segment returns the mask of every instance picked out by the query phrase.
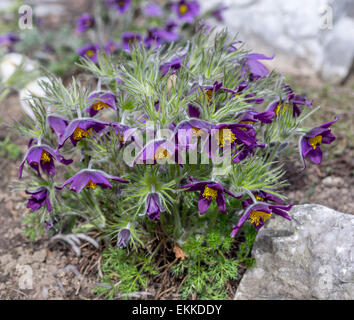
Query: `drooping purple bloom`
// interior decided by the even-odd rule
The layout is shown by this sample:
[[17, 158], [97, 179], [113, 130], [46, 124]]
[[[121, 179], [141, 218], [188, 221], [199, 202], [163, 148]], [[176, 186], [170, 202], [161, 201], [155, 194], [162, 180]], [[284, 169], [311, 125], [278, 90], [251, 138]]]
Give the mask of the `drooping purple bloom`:
[[87, 111], [91, 117], [95, 116], [100, 110], [106, 108], [110, 108], [114, 110], [117, 110], [116, 102], [116, 98], [115, 95], [109, 92], [95, 92], [91, 94], [90, 94], [88, 98], [88, 101], [89, 107], [85, 109], [86, 113]]
[[55, 115], [50, 115], [47, 117], [47, 121], [49, 125], [49, 126], [56, 134], [59, 137], [63, 134], [69, 122], [69, 120], [65, 119]]
[[35, 211], [39, 209], [45, 205], [46, 206], [48, 211], [51, 212], [52, 208], [49, 197], [49, 191], [47, 188], [43, 187], [39, 187], [39, 188], [33, 191], [31, 191], [25, 190], [26, 193], [32, 195], [29, 199], [27, 204], [27, 208], [29, 208]]
[[152, 192], [147, 196], [146, 203], [146, 213], [150, 220], [158, 220], [160, 217], [161, 212], [164, 212], [165, 210], [160, 197], [158, 193], [154, 192]]
[[28, 165], [36, 171], [38, 176], [41, 176], [39, 169], [40, 168], [49, 175], [54, 176], [55, 172], [54, 160], [55, 160], [63, 164], [68, 165], [74, 161], [71, 159], [65, 159], [61, 154], [54, 150], [50, 147], [45, 145], [38, 145], [30, 148], [27, 152], [23, 160], [20, 165], [19, 170], [19, 178], [22, 178], [22, 173], [25, 162], [27, 161]]
[[90, 118], [82, 118], [80, 119], [76, 119], [71, 121], [65, 129], [64, 133], [59, 137], [58, 145], [58, 149], [62, 147], [67, 139], [69, 138], [74, 146], [78, 143], [81, 139], [89, 137], [93, 134], [93, 130], [98, 133], [102, 131], [109, 123]]
[[131, 0], [106, 0], [107, 5], [111, 8], [113, 8], [115, 9], [121, 14], [125, 13], [130, 7], [130, 4]]
[[258, 231], [263, 225], [264, 225], [265, 221], [269, 220], [273, 213], [281, 216], [291, 221], [291, 217], [287, 213], [292, 207], [293, 203], [288, 206], [282, 205], [270, 205], [265, 203], [263, 204], [257, 204], [249, 206], [245, 211], [245, 212], [239, 220], [236, 226], [234, 226], [230, 236], [233, 237], [237, 234], [239, 230], [248, 219], [250, 219], [250, 221]]
[[9, 33], [0, 37], [0, 45], [5, 45], [9, 52], [13, 51], [13, 47], [20, 39], [18, 36], [13, 33]]
[[218, 207], [219, 211], [226, 213], [226, 209], [224, 193], [225, 193], [235, 198], [240, 198], [224, 187], [220, 184], [212, 181], [207, 181], [205, 182], [196, 182], [189, 184], [181, 186], [182, 189], [188, 189], [185, 191], [200, 191], [198, 203], [198, 208], [200, 213], [202, 214], [206, 212], [210, 206], [212, 200], [216, 200]]
[[118, 234], [117, 245], [122, 248], [127, 246], [131, 238], [131, 231], [128, 223], [128, 226], [124, 228], [121, 228]]
[[222, 15], [223, 11], [224, 11], [229, 8], [221, 3], [220, 3], [217, 8], [216, 8], [211, 11], [211, 15], [219, 22], [221, 23], [224, 22], [223, 16]]
[[301, 153], [303, 158], [308, 158], [316, 164], [320, 164], [322, 160], [322, 151], [320, 147], [321, 144], [329, 144], [333, 142], [336, 137], [332, 133], [330, 127], [335, 122], [339, 119], [335, 116], [335, 120], [327, 122], [309, 131], [301, 140]]
[[172, 4], [172, 10], [177, 14], [178, 18], [188, 23], [192, 23], [199, 14], [200, 12], [200, 7], [198, 2], [196, 1], [189, 1], [181, 0], [176, 3], [177, 4]]
[[95, 20], [93, 16], [92, 16], [88, 13], [83, 13], [81, 17], [77, 20], [77, 25], [76, 32], [81, 33], [83, 33], [94, 26], [95, 24]]
[[110, 42], [107, 42], [104, 48], [105, 52], [108, 54], [113, 54], [119, 50], [119, 46], [116, 42], [112, 41], [108, 41]]
[[99, 62], [98, 61], [97, 51], [99, 50], [99, 45], [95, 44], [87, 44], [82, 47], [78, 49], [77, 53], [82, 57], [86, 59], [88, 59], [94, 62], [95, 63]]
[[144, 9], [144, 13], [148, 16], [153, 17], [158, 17], [162, 16], [163, 12], [161, 7], [158, 5], [154, 3], [150, 3], [146, 5]]
[[96, 189], [98, 185], [103, 188], [108, 188], [112, 189], [112, 185], [109, 180], [113, 180], [122, 183], [129, 183], [129, 182], [119, 177], [110, 175], [101, 170], [87, 169], [83, 169], [67, 180], [60, 186], [55, 188], [62, 190], [66, 185], [70, 184], [70, 190], [77, 192], [75, 193], [80, 193], [84, 188], [89, 189]]
[[[271, 203], [275, 202], [276, 203], [283, 203], [283, 200], [282, 200], [278, 197], [270, 193], [260, 190], [256, 191], [252, 191], [252, 193], [257, 201], [262, 202]], [[245, 209], [249, 207], [253, 202], [251, 198], [249, 198], [247, 199], [242, 201], [242, 207]]]
[[260, 62], [257, 60], [263, 60], [265, 59], [270, 60], [274, 58], [274, 56], [270, 57], [268, 57], [262, 54], [254, 53], [252, 53], [247, 55], [243, 68], [245, 72], [249, 72], [251, 81], [262, 77], [268, 74], [269, 70]]
[[175, 155], [175, 143], [165, 140], [157, 140], [148, 142], [142, 150], [137, 156], [134, 161], [134, 164], [140, 164], [144, 163], [151, 164], [156, 164], [158, 160], [160, 162], [169, 161], [170, 159], [174, 159]]
[[200, 108], [191, 104], [188, 104], [188, 113], [190, 117], [195, 118], [199, 118], [201, 113], [201, 112]]
[[160, 46], [163, 42], [163, 40], [160, 36], [160, 29], [154, 28], [150, 28], [147, 30], [147, 34], [145, 38], [144, 39], [144, 44], [147, 49], [150, 49], [151, 47], [155, 48]]
[[175, 29], [178, 25], [174, 22], [173, 21], [169, 21], [165, 26], [164, 28], [156, 30], [160, 38], [164, 40], [164, 41], [168, 43], [176, 41], [179, 39], [179, 33], [175, 31]]
[[137, 33], [131, 32], [123, 32], [122, 35], [122, 48], [125, 50], [130, 51], [130, 50], [132, 46], [137, 44], [137, 43], [141, 42], [141, 35]]
[[182, 65], [182, 61], [179, 57], [175, 57], [169, 62], [165, 63], [160, 66], [160, 71], [163, 76], [167, 74], [170, 71], [168, 70], [172, 70], [172, 74], [173, 74], [178, 70], [180, 69]]

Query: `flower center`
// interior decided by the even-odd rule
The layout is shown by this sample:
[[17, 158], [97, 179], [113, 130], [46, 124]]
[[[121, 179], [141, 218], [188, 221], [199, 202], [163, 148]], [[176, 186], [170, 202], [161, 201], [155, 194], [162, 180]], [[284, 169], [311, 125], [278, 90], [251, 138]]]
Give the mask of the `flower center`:
[[203, 134], [203, 130], [199, 128], [193, 127], [192, 128], [192, 136], [195, 137], [199, 137]]
[[185, 4], [181, 4], [179, 7], [179, 12], [182, 16], [183, 15], [188, 11], [188, 6]]
[[97, 102], [94, 104], [93, 104], [92, 108], [97, 111], [101, 110], [103, 108], [108, 108], [108, 105], [102, 102], [103, 101], [99, 101]]
[[90, 179], [88, 183], [85, 187], [85, 188], [90, 189], [96, 189], [97, 185], [97, 184], [93, 182], [92, 182]]
[[309, 143], [313, 148], [315, 150], [318, 144], [319, 145], [322, 141], [322, 137], [323, 136], [319, 135], [311, 138], [309, 138]]
[[222, 147], [223, 147], [227, 144], [229, 144], [233, 143], [236, 139], [235, 135], [234, 135], [230, 129], [223, 129], [219, 131], [218, 144]]
[[169, 152], [165, 149], [159, 146], [156, 151], [154, 156], [154, 160], [168, 158], [170, 158], [170, 156]]
[[258, 195], [255, 195], [256, 200], [259, 201], [264, 201], [264, 198]]
[[40, 158], [41, 163], [46, 163], [51, 161], [51, 159], [49, 153], [44, 150], [43, 149], [41, 156], [41, 160]]
[[[279, 115], [280, 111], [281, 104], [278, 104], [274, 110], [274, 111], [277, 117]], [[284, 105], [283, 103], [282, 114], [284, 114], [287, 109], [289, 106], [289, 105], [285, 103]]]
[[217, 190], [210, 188], [206, 185], [204, 189], [204, 191], [202, 195], [204, 198], [209, 199], [207, 198], [211, 199], [210, 198], [212, 199], [216, 199], [218, 192]]
[[93, 57], [95, 53], [93, 49], [92, 51], [91, 49], [87, 51], [86, 54], [88, 57]]
[[82, 139], [83, 138], [90, 136], [92, 133], [92, 128], [91, 128], [86, 131], [85, 130], [78, 127], [77, 127], [74, 132], [73, 135], [74, 140], [78, 140], [77, 141]]
[[207, 90], [206, 91], [206, 96], [209, 102], [210, 101], [211, 101], [213, 93], [213, 90], [209, 90], [211, 89]]
[[252, 211], [249, 217], [251, 219], [251, 223], [253, 223], [258, 226], [260, 222], [260, 218], [264, 222], [270, 218], [272, 214], [273, 213], [268, 213], [261, 211], [252, 210]]

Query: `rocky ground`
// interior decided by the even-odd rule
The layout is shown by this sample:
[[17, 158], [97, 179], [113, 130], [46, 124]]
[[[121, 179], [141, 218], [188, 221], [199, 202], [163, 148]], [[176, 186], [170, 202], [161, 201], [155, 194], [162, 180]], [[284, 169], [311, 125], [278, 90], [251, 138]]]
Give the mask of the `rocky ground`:
[[[0, 299], [91, 299], [96, 298], [92, 290], [98, 281], [100, 259], [98, 250], [87, 244], [82, 245], [82, 254], [79, 258], [72, 250], [58, 243], [49, 247], [49, 239], [45, 236], [40, 240], [31, 243], [23, 233], [25, 228], [22, 220], [28, 213], [24, 203], [24, 194], [15, 191], [17, 172], [21, 157], [15, 162], [3, 156], [0, 160], [1, 180], [0, 195]], [[288, 79], [299, 91], [307, 94], [314, 99], [315, 104], [322, 104], [321, 115], [315, 119], [315, 126], [331, 119], [337, 114], [341, 119], [334, 127], [333, 131], [338, 138], [334, 146], [325, 147], [325, 159], [321, 166], [309, 165], [306, 171], [300, 173], [300, 163], [289, 160], [287, 176], [291, 184], [287, 190], [289, 198], [297, 204], [306, 203], [314, 203], [321, 204], [342, 212], [354, 213], [353, 195], [354, 169], [353, 114], [352, 103], [354, 96], [354, 85], [350, 84], [345, 87], [330, 86], [319, 82], [308, 87], [307, 79], [295, 79]], [[0, 114], [2, 122], [0, 129], [0, 142], [10, 133], [6, 123], [11, 123], [15, 120], [21, 120], [21, 111], [18, 101], [17, 95], [13, 94], [0, 104]], [[11, 142], [20, 146], [24, 153], [26, 142], [12, 135]]]

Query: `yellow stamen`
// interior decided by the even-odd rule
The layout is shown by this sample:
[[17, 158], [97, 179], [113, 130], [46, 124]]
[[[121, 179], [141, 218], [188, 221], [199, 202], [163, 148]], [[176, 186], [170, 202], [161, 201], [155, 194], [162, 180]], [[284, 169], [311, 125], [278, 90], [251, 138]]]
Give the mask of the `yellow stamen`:
[[253, 223], [258, 226], [260, 222], [260, 219], [264, 220], [263, 221], [263, 223], [269, 219], [271, 218], [272, 213], [265, 213], [267, 212], [253, 210], [250, 215], [249, 218], [251, 219], [251, 223]]
[[103, 108], [109, 108], [107, 104], [106, 104], [101, 101], [96, 102], [95, 104], [93, 104], [92, 108], [97, 111], [98, 111]]
[[[277, 117], [278, 116], [280, 112], [280, 108], [281, 106], [279, 103], [274, 110], [274, 111]], [[285, 103], [284, 102], [282, 110], [282, 114], [284, 114], [287, 109], [289, 108], [289, 104]]]
[[159, 146], [156, 151], [154, 156], [154, 160], [167, 158], [171, 158], [169, 157], [171, 156], [167, 150]]
[[90, 179], [88, 183], [85, 187], [85, 188], [90, 189], [91, 188], [92, 189], [96, 189], [97, 185], [97, 184], [93, 182], [92, 182]]
[[239, 122], [239, 124], [251, 124], [254, 122], [250, 121], [243, 121]]
[[255, 195], [256, 200], [259, 201], [264, 201], [264, 198], [258, 195]]
[[185, 4], [181, 4], [179, 7], [179, 12], [182, 16], [183, 15], [188, 11], [188, 6]]
[[95, 53], [93, 50], [88, 50], [86, 53], [87, 56], [89, 57], [93, 57]]
[[235, 135], [234, 135], [230, 129], [223, 129], [219, 131], [218, 144], [222, 147], [223, 147], [227, 144], [229, 144], [233, 143], [236, 139]]
[[322, 141], [322, 137], [323, 136], [319, 135], [311, 138], [309, 138], [309, 142], [310, 144], [313, 148], [315, 150], [318, 144], [319, 145]]
[[218, 192], [217, 190], [210, 188], [206, 185], [204, 189], [204, 191], [202, 195], [203, 197], [207, 199], [207, 198], [216, 199]]
[[41, 163], [43, 163], [50, 162], [51, 160], [49, 153], [43, 150], [41, 156], [41, 160], [40, 158]]
[[206, 96], [209, 102], [210, 101], [211, 101], [213, 93], [213, 90], [207, 90], [206, 92]]
[[202, 129], [194, 127], [192, 127], [192, 136], [195, 137], [200, 137], [203, 133], [204, 131]]
[[92, 128], [91, 128], [86, 131], [85, 130], [78, 127], [77, 127], [73, 133], [73, 136], [74, 140], [81, 140], [81, 139], [89, 136], [92, 135]]

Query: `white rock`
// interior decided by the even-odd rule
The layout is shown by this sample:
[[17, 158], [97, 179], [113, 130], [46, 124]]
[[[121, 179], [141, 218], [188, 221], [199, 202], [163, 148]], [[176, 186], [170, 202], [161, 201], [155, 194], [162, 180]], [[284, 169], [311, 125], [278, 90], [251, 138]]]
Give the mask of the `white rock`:
[[22, 64], [24, 69], [24, 71], [30, 72], [34, 70], [36, 66], [36, 63], [23, 55], [18, 53], [10, 53], [5, 55], [2, 59], [0, 63], [0, 77], [3, 82], [7, 81], [14, 73], [18, 67]]
[[274, 216], [258, 233], [252, 252], [256, 261], [256, 265], [247, 271], [241, 281], [235, 296], [235, 300], [255, 299], [354, 299], [354, 216], [349, 214], [341, 213], [320, 205], [309, 204], [305, 205], [294, 206], [290, 213], [293, 220], [289, 221], [278, 216]]

